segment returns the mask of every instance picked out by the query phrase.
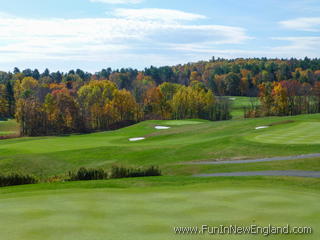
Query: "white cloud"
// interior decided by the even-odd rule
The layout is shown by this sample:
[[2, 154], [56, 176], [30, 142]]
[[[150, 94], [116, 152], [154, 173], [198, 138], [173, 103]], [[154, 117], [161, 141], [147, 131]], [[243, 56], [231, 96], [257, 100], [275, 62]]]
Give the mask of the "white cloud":
[[283, 21], [280, 22], [280, 25], [288, 29], [298, 30], [303, 31], [307, 31], [316, 32], [320, 31], [320, 17], [306, 17], [302, 18], [299, 18]]
[[143, 2], [143, 0], [89, 0], [92, 2], [97, 2], [109, 4], [137, 4]]
[[278, 46], [274, 47], [266, 46], [258, 49], [250, 48], [243, 49], [231, 48], [220, 48], [208, 43], [200, 44], [176, 44], [170, 46], [175, 50], [179, 50], [184, 53], [199, 59], [205, 59], [204, 55], [208, 57], [213, 56], [227, 58], [234, 58], [259, 57], [282, 58], [290, 58], [294, 57], [299, 58], [303, 58], [306, 56], [313, 58], [319, 57], [320, 41], [320, 37], [272, 37], [271, 40], [276, 41]]
[[170, 22], [172, 23], [144, 19], [116, 18], [57, 19], [34, 19], [10, 17], [0, 17], [0, 62], [33, 61], [49, 60], [74, 61], [106, 61], [107, 58], [110, 61], [116, 57], [121, 59], [127, 56], [139, 56], [143, 55], [154, 56], [158, 55], [167, 56], [171, 55], [174, 49], [173, 45], [179, 46], [185, 44], [204, 44], [209, 48], [214, 45], [223, 44], [239, 44], [249, 39], [244, 28], [216, 25], [206, 25], [184, 24], [177, 22]]
[[289, 57], [295, 57], [302, 58], [306, 56], [311, 57], [319, 57], [320, 41], [320, 37], [310, 37], [306, 36], [308, 37], [275, 37], [271, 39], [274, 40], [286, 42], [287, 42], [287, 44], [282, 46], [278, 46], [271, 49], [271, 52], [278, 54], [278, 56]]
[[290, 1], [290, 4], [286, 4], [286, 7], [290, 9], [292, 9], [296, 12], [300, 12], [298, 13], [303, 14], [307, 13], [310, 14], [319, 13], [320, 11], [319, 0], [302, 0], [304, 1], [298, 0], [293, 0], [295, 1]]
[[153, 8], [133, 9], [128, 9], [120, 8], [115, 10], [113, 14], [118, 17], [137, 20], [158, 20], [166, 22], [170, 21], [187, 20], [189, 21], [207, 18], [203, 15], [190, 13], [178, 10], [164, 9]]

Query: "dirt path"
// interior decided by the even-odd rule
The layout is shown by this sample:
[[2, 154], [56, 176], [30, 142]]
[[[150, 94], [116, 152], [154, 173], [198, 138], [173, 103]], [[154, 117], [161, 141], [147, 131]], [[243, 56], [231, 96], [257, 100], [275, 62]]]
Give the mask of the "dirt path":
[[216, 177], [235, 176], [288, 176], [301, 177], [305, 177], [320, 178], [320, 171], [289, 171], [283, 170], [281, 171], [264, 171], [244, 172], [239, 172], [223, 173], [203, 174], [194, 175], [194, 176], [199, 177]]
[[221, 161], [211, 161], [195, 162], [191, 162], [185, 164], [198, 165], [206, 165], [225, 164], [233, 164], [250, 163], [261, 162], [278, 161], [289, 160], [304, 159], [309, 158], [320, 157], [320, 153], [317, 153], [313, 154], [309, 154], [293, 156], [280, 157], [266, 158], [257, 159], [247, 160], [239, 160]]

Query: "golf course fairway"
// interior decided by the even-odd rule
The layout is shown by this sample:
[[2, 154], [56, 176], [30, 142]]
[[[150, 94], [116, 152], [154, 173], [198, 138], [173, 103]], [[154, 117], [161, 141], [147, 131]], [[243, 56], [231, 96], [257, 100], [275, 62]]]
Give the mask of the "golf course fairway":
[[[121, 165], [139, 167], [154, 165], [159, 166], [163, 171], [164, 175], [180, 175], [183, 170], [180, 166], [178, 172], [176, 166], [184, 162], [197, 161], [209, 161], [251, 159], [318, 153], [320, 152], [320, 143], [315, 142], [320, 134], [320, 128], [314, 127], [318, 125], [319, 114], [313, 115], [304, 115], [292, 117], [276, 117], [215, 122], [199, 120], [167, 121], [145, 121], [132, 126], [114, 131], [103, 132], [88, 134], [81, 134], [47, 137], [29, 137], [4, 140], [0, 141], [0, 169], [5, 173], [14, 169], [21, 172], [33, 174], [42, 179], [58, 175], [63, 175], [67, 172], [82, 167], [98, 167], [109, 169], [114, 165]], [[269, 143], [266, 134], [271, 134], [275, 131], [289, 132], [295, 130], [299, 125], [312, 127], [310, 138], [304, 140], [313, 144], [286, 144], [281, 141]], [[203, 173], [201, 169], [198, 173], [196, 168], [184, 167], [192, 170], [186, 174]], [[139, 138], [144, 137], [144, 141], [130, 142], [129, 138]], [[170, 126], [170, 129], [158, 130], [154, 126]], [[257, 126], [273, 125], [266, 129], [255, 130]], [[294, 123], [281, 123], [288, 120]], [[289, 138], [292, 142], [296, 139], [293, 137]], [[294, 170], [292, 169], [276, 169], [280, 170]], [[262, 134], [261, 143], [259, 140]]]

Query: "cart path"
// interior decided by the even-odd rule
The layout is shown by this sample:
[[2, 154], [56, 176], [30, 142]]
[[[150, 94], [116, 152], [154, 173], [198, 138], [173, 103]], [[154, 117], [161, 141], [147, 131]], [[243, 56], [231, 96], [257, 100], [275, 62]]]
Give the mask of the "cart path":
[[283, 170], [279, 171], [262, 171], [242, 172], [234, 172], [222, 173], [202, 174], [195, 175], [193, 176], [200, 177], [218, 177], [237, 176], [286, 176], [301, 177], [305, 177], [320, 178], [320, 171], [302, 171], [286, 170]]
[[265, 158], [248, 160], [237, 160], [217, 161], [209, 161], [195, 162], [191, 162], [185, 163], [183, 164], [194, 165], [210, 165], [229, 164], [233, 164], [250, 163], [261, 162], [278, 161], [289, 160], [304, 159], [311, 158], [320, 157], [320, 153], [315, 153], [313, 154], [308, 154], [292, 156], [280, 157]]

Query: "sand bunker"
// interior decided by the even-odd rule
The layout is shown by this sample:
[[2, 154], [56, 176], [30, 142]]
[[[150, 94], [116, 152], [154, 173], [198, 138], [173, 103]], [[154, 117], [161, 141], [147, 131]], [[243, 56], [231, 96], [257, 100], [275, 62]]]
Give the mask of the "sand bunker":
[[269, 126], [261, 126], [254, 128], [257, 130], [262, 129], [269, 128]]
[[136, 138], [130, 138], [129, 141], [138, 141], [145, 140], [145, 138], [143, 137], [138, 137]]
[[161, 130], [170, 129], [170, 127], [164, 126], [155, 126], [155, 129]]
[[229, 98], [229, 100], [234, 101], [237, 99], [235, 98]]

